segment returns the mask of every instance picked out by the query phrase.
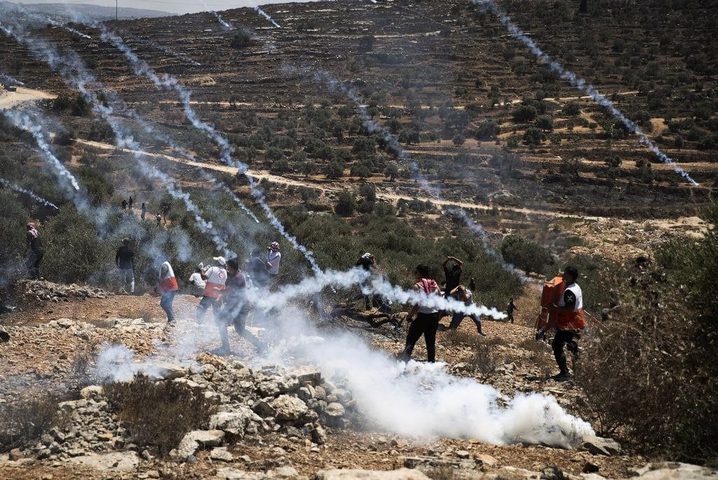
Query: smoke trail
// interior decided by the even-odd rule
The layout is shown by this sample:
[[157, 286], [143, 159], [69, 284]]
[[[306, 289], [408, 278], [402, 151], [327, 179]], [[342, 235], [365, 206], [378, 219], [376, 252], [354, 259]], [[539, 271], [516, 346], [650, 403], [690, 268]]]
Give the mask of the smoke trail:
[[206, 0], [202, 0], [205, 9], [215, 17], [225, 30], [234, 30], [234, 26], [229, 23], [223, 19], [223, 17], [217, 12], [211, 9], [210, 8], [207, 3]]
[[483, 9], [494, 14], [514, 38], [523, 43], [538, 60], [542, 64], [546, 65], [557, 75], [562, 79], [567, 81], [575, 88], [587, 94], [597, 103], [604, 108], [629, 131], [637, 135], [641, 144], [647, 147], [661, 161], [671, 166], [675, 172], [681, 176], [694, 186], [700, 186], [692, 177], [671, 158], [661, 151], [657, 145], [644, 133], [636, 123], [629, 119], [604, 95], [584, 79], [579, 77], [574, 73], [568, 70], [538, 47], [535, 42], [518, 27], [505, 12], [492, 0], [471, 0], [471, 2]]
[[[146, 76], [157, 88], [173, 90], [179, 95], [185, 115], [193, 126], [204, 133], [220, 147], [220, 158], [222, 162], [238, 169], [240, 174], [246, 174], [248, 170], [248, 165], [234, 158], [234, 149], [227, 139], [217, 131], [215, 127], [201, 120], [190, 103], [191, 92], [174, 77], [166, 74], [158, 75], [151, 66], [137, 56], [120, 37], [101, 26], [102, 30], [101, 35], [102, 39], [112, 44], [126, 56], [136, 75]], [[317, 273], [321, 271], [312, 252], [300, 243], [295, 236], [291, 235], [275, 215], [267, 203], [265, 195], [253, 177], [246, 175], [249, 184], [251, 193], [262, 209], [272, 226], [297, 250], [304, 255], [313, 271]]]
[[[80, 190], [80, 186], [77, 180], [72, 174], [53, 153], [47, 141], [39, 124], [39, 118], [32, 118], [27, 113], [18, 111], [3, 111], [3, 115], [16, 127], [30, 133], [43, 153], [57, 179], [70, 198], [77, 198]], [[84, 199], [75, 205], [79, 207], [86, 208], [90, 205]]]
[[[370, 134], [376, 134], [380, 136], [387, 148], [399, 158], [406, 161], [410, 161], [410, 171], [423, 190], [437, 200], [442, 200], [441, 190], [429, 182], [427, 178], [420, 173], [418, 165], [411, 157], [394, 135], [381, 125], [374, 121], [362, 99], [355, 89], [349, 87], [326, 71], [317, 70], [312, 73], [315, 83], [326, 84], [330, 91], [339, 91], [354, 103], [358, 115], [366, 131]], [[494, 250], [487, 240], [485, 231], [479, 224], [472, 220], [464, 210], [458, 207], [454, 207], [443, 212], [444, 214], [449, 213], [459, 217], [467, 226], [473, 232], [478, 236], [486, 254], [493, 258], [507, 271], [517, 274], [522, 281], [527, 281], [526, 275], [515, 267], [507, 263], [499, 253]], [[294, 67], [283, 66], [284, 70], [290, 73], [306, 74], [306, 70], [299, 69]]]
[[82, 38], [88, 39], [92, 39], [92, 37], [77, 30], [68, 26], [68, 25], [57, 21], [51, 18], [47, 17], [46, 20], [49, 23], [54, 26], [59, 27], [73, 34]]
[[145, 176], [164, 185], [168, 192], [173, 198], [182, 202], [189, 213], [193, 215], [198, 228], [211, 239], [217, 248], [227, 256], [234, 255], [228, 245], [214, 230], [212, 224], [203, 218], [199, 209], [193, 202], [188, 194], [180, 189], [171, 177], [146, 162], [143, 158], [140, 147], [113, 116], [113, 109], [101, 102], [96, 93], [88, 88], [90, 84], [100, 86], [99, 82], [88, 72], [80, 58], [75, 54], [62, 55], [57, 50], [41, 39], [31, 39], [21, 28], [0, 25], [0, 29], [20, 43], [27, 45], [34, 55], [45, 60], [52, 69], [59, 72], [65, 81], [78, 91], [87, 102], [93, 106], [93, 111], [102, 117], [113, 130], [115, 137], [115, 142], [118, 147], [130, 149], [137, 163]]
[[11, 86], [15, 85], [20, 86], [24, 86], [25, 84], [11, 76], [6, 74], [0, 73], [0, 82], [1, 82], [6, 85]]
[[37, 202], [48, 207], [50, 207], [56, 210], [60, 209], [53, 203], [36, 194], [30, 190], [22, 187], [4, 178], [0, 177], [0, 184], [10, 189], [15, 191], [26, 195], [30, 197]]
[[273, 20], [271, 16], [264, 11], [260, 6], [255, 6], [254, 9], [256, 12], [270, 22], [273, 26], [277, 28], [281, 28], [281, 27], [278, 23]]

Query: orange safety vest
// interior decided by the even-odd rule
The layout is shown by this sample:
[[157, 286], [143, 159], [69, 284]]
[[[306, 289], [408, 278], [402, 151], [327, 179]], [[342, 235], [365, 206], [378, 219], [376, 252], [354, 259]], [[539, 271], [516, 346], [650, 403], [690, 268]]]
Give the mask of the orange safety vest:
[[207, 278], [206, 285], [203, 292], [203, 296], [216, 299], [220, 298], [225, 287], [227, 276], [226, 270], [220, 267], [211, 267], [207, 274]]
[[560, 330], [579, 330], [585, 328], [587, 325], [583, 309], [571, 312], [560, 311], [553, 307], [554, 304], [558, 304], [566, 289], [566, 285], [562, 276], [557, 276], [545, 283], [542, 291], [541, 302], [541, 311], [537, 319], [536, 326], [537, 330], [548, 330], [552, 328], [556, 328]]
[[165, 275], [160, 279], [160, 283], [159, 287], [162, 294], [167, 293], [172, 291], [176, 291], [179, 289], [177, 281], [175, 275], [171, 266], [168, 261], [162, 265], [166, 265], [168, 270]]

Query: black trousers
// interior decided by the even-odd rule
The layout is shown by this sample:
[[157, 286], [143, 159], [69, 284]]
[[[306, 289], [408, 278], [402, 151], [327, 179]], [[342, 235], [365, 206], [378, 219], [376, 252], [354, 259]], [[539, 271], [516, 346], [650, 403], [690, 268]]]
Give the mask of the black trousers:
[[40, 277], [39, 268], [40, 270], [40, 265], [44, 256], [44, 251], [40, 250], [36, 251], [32, 249], [27, 260], [26, 265], [29, 271], [29, 275], [31, 279], [39, 279]]
[[415, 344], [423, 334], [425, 339], [427, 351], [427, 358], [429, 362], [435, 362], [435, 353], [436, 335], [439, 323], [439, 313], [435, 313], [427, 314], [419, 313], [415, 319], [411, 324], [408, 331], [405, 348], [401, 356], [404, 360], [410, 360]]
[[578, 345], [577, 341], [580, 337], [580, 335], [577, 331], [569, 330], [557, 330], [552, 343], [552, 347], [556, 361], [560, 369], [561, 373], [568, 373], [567, 361], [564, 349], [567, 346], [570, 351], [575, 355], [578, 351]]

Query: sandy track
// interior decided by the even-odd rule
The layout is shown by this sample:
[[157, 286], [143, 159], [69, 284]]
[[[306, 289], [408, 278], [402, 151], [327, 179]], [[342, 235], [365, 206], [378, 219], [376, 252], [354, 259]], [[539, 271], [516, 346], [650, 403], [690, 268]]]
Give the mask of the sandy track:
[[0, 92], [0, 110], [10, 109], [19, 105], [30, 102], [46, 99], [54, 99], [58, 96], [48, 92], [21, 87], [17, 87], [17, 92], [10, 92], [6, 91]]

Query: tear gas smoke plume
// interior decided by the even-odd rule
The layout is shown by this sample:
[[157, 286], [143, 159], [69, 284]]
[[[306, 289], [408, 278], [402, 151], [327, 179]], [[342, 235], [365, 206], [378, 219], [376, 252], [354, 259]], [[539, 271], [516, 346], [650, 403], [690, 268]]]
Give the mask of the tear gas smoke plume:
[[220, 158], [223, 163], [238, 169], [239, 173], [245, 174], [250, 187], [251, 194], [259, 204], [270, 223], [295, 249], [302, 253], [315, 273], [321, 271], [311, 251], [304, 246], [292, 235], [288, 232], [284, 226], [274, 214], [268, 204], [264, 193], [254, 178], [246, 174], [249, 166], [234, 158], [234, 149], [228, 140], [211, 125], [201, 120], [191, 105], [191, 91], [180, 83], [175, 77], [166, 74], [158, 75], [149, 64], [137, 56], [120, 37], [102, 26], [102, 39], [110, 43], [123, 53], [128, 60], [136, 75], [146, 76], [157, 88], [173, 90], [179, 95], [185, 115], [194, 127], [205, 134], [217, 144], [220, 149]]
[[597, 103], [604, 108], [629, 131], [637, 135], [640, 142], [656, 155], [659, 160], [671, 166], [675, 172], [681, 176], [694, 186], [700, 185], [692, 177], [671, 158], [661, 151], [657, 145], [644, 133], [636, 123], [629, 119], [604, 95], [584, 79], [579, 77], [574, 73], [568, 70], [538, 47], [536, 43], [515, 24], [502, 8], [492, 0], [471, 0], [474, 4], [496, 16], [514, 38], [522, 42], [541, 63], [548, 66], [550, 70], [563, 79], [569, 82], [572, 86], [588, 95]]
[[[264, 357], [254, 354], [246, 360], [256, 369], [265, 364], [279, 364], [289, 368], [312, 365], [318, 368], [326, 378], [350, 392], [366, 428], [392, 432], [422, 440], [429, 440], [435, 437], [470, 438], [494, 444], [529, 443], [569, 448], [576, 445], [583, 437], [595, 434], [588, 423], [567, 413], [553, 397], [539, 394], [518, 394], [513, 397], [506, 396], [490, 386], [481, 384], [472, 379], [455, 377], [447, 372], [444, 364], [424, 364], [411, 361], [406, 364], [372, 348], [354, 333], [318, 330], [302, 310], [291, 307], [272, 310], [269, 320], [273, 341]], [[175, 338], [160, 348], [158, 355], [136, 362], [133, 353], [123, 346], [104, 346], [97, 360], [97, 376], [101, 379], [128, 380], [137, 372], [161, 376], [163, 363], [169, 362], [200, 368], [193, 362], [197, 351], [205, 351], [216, 343], [216, 334], [208, 329], [198, 330], [192, 324], [181, 320], [175, 327]]]
[[85, 39], [93, 39], [90, 35], [85, 34], [65, 24], [52, 19], [48, 17], [47, 22], [54, 26], [59, 27], [75, 35]]
[[53, 203], [36, 194], [32, 191], [28, 189], [22, 187], [4, 178], [0, 177], [0, 185], [1, 185], [14, 191], [28, 196], [34, 200], [38, 203], [56, 210], [60, 209]]
[[148, 179], [161, 183], [173, 198], [182, 202], [189, 213], [193, 215], [196, 227], [213, 241], [218, 250], [226, 256], [233, 256], [233, 253], [225, 241], [216, 234], [211, 223], [203, 218], [199, 209], [191, 199], [189, 195], [176, 185], [173, 178], [146, 162], [140, 152], [141, 148], [113, 115], [114, 111], [111, 106], [104, 104], [90, 86], [100, 89], [101, 85], [87, 70], [82, 60], [74, 53], [61, 53], [44, 40], [30, 37], [19, 25], [8, 26], [0, 24], [0, 29], [20, 43], [26, 45], [35, 56], [47, 62], [51, 68], [59, 73], [68, 84], [78, 91], [87, 102], [92, 105], [93, 111], [106, 121], [113, 131], [116, 145], [122, 149], [126, 148], [131, 150], [138, 166]]
[[[399, 158], [410, 162], [410, 171], [423, 190], [437, 200], [442, 200], [441, 190], [430, 183], [426, 177], [420, 173], [418, 165], [393, 134], [384, 127], [373, 120], [359, 94], [353, 89], [334, 77], [326, 71], [316, 70], [313, 74], [314, 82], [321, 84], [325, 84], [331, 92], [339, 91], [355, 104], [356, 111], [364, 127], [369, 134], [378, 134], [382, 139], [385, 145]], [[479, 237], [485, 253], [494, 259], [506, 270], [517, 274], [523, 282], [527, 279], [526, 274], [505, 261], [501, 255], [490, 245], [486, 238], [486, 233], [481, 225], [474, 221], [465, 210], [458, 207], [453, 207], [442, 212], [445, 214], [449, 212], [463, 221], [469, 229]], [[303, 73], [300, 69], [285, 66], [283, 70], [293, 73]]]
[[260, 6], [255, 6], [254, 9], [257, 13], [263, 17], [268, 21], [275, 27], [277, 28], [281, 28], [281, 27], [278, 23], [273, 20], [271, 16], [264, 11]]
[[0, 83], [3, 83], [4, 85], [11, 86], [24, 86], [25, 84], [11, 76], [6, 74], [0, 73]]
[[30, 133], [43, 154], [43, 158], [45, 159], [62, 190], [64, 196], [72, 201], [78, 211], [87, 213], [91, 208], [89, 200], [85, 194], [81, 189], [77, 180], [52, 151], [41, 126], [40, 119], [35, 113], [11, 110], [2, 112], [5, 117], [16, 127]]

